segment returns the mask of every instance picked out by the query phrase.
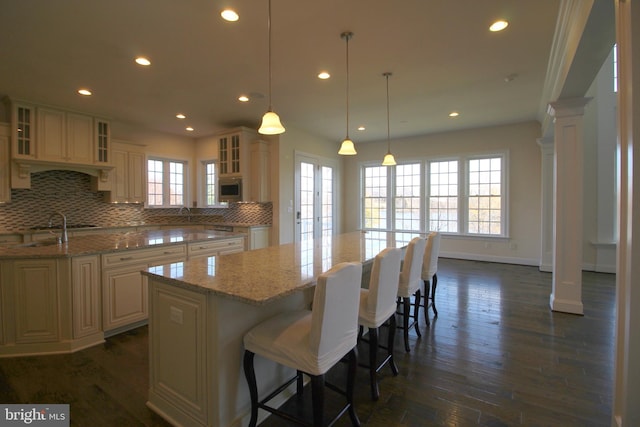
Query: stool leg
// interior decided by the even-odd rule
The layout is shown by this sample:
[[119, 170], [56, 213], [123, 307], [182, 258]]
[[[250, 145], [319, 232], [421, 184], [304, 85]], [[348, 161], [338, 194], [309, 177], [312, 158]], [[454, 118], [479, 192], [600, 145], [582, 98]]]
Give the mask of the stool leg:
[[390, 324], [388, 334], [388, 341], [387, 345], [389, 358], [389, 362], [393, 375], [396, 376], [398, 375], [398, 369], [395, 363], [393, 355], [394, 351], [394, 346], [396, 327], [396, 317], [394, 313], [390, 318]]
[[432, 304], [431, 304], [436, 318], [438, 316], [438, 314], [435, 303], [435, 296], [437, 284], [437, 273], [433, 275], [431, 289], [431, 296]]
[[414, 326], [416, 333], [418, 337], [421, 337], [421, 333], [419, 329], [418, 317], [421, 298], [421, 293], [420, 289], [418, 289], [415, 294], [414, 301], [415, 301], [413, 318]]
[[409, 341], [409, 327], [410, 305], [410, 298], [402, 297], [403, 307], [403, 330], [405, 349], [406, 352], [410, 352]]
[[378, 328], [369, 328], [369, 370], [372, 400], [376, 401], [379, 397], [379, 391], [377, 379], [377, 369], [378, 365], [377, 363], [378, 341]]
[[430, 293], [430, 283], [428, 280], [424, 280], [425, 295], [424, 296], [424, 314], [425, 322], [428, 328], [430, 327], [430, 321], [428, 313]]
[[357, 362], [358, 354], [357, 349], [355, 346], [348, 354], [348, 366], [347, 383], [346, 392], [347, 402], [349, 406], [349, 413], [353, 426], [358, 427], [360, 426], [360, 422], [357, 415], [355, 411], [354, 401], [353, 397], [354, 393], [355, 380], [357, 367], [358, 363]]
[[244, 370], [250, 393], [251, 405], [251, 416], [249, 424], [249, 427], [255, 427], [257, 423], [258, 407], [258, 395], [253, 361], [255, 356], [254, 353], [247, 350], [245, 350], [244, 359]]
[[325, 382], [324, 375], [311, 375], [312, 391], [313, 420], [313, 427], [319, 427], [323, 426], [324, 400], [324, 386]]

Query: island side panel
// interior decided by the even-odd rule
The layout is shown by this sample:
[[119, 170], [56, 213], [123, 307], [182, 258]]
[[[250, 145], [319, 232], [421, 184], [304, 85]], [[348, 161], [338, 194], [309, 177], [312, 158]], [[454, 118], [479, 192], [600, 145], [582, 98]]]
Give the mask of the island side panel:
[[[232, 299], [219, 296], [196, 287], [192, 289], [175, 285], [156, 277], [149, 277], [150, 303], [149, 334], [150, 370], [149, 407], [174, 425], [195, 426], [239, 426], [245, 424], [249, 417], [250, 399], [242, 368], [243, 348], [242, 340], [245, 333], [258, 323], [283, 311], [308, 307], [313, 291], [300, 292], [261, 306], [251, 305]], [[256, 359], [256, 368], [261, 391], [274, 387], [293, 372], [267, 361]]]

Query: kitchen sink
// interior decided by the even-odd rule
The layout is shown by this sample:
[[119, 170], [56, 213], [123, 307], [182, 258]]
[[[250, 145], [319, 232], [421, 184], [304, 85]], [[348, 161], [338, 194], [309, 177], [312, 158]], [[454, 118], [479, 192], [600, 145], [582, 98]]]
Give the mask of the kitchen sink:
[[59, 244], [57, 239], [46, 239], [48, 240], [43, 240], [25, 243], [14, 246], [20, 248], [41, 247], [57, 245]]
[[[30, 230], [58, 230], [62, 228], [60, 225], [53, 225], [51, 226], [35, 226], [30, 228]], [[96, 225], [88, 224], [67, 224], [67, 229], [89, 228], [94, 228], [98, 227]]]

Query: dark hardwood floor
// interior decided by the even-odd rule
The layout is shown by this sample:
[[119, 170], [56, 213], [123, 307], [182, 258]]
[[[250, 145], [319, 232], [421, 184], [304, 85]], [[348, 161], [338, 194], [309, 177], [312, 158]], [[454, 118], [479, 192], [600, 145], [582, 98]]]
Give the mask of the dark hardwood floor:
[[[615, 275], [587, 272], [583, 273], [583, 300], [585, 316], [550, 312], [551, 275], [534, 267], [440, 259], [436, 301], [439, 315], [427, 330], [421, 313], [421, 339], [411, 332], [411, 353], [403, 352], [401, 334], [397, 334], [396, 359], [401, 374], [394, 378], [387, 367], [380, 372], [380, 401], [370, 401], [367, 371], [358, 369], [356, 407], [363, 426], [590, 426], [610, 426], [613, 380], [615, 302]], [[145, 406], [148, 380], [147, 329], [143, 327], [111, 338], [105, 344], [69, 355], [0, 359], [0, 403], [70, 403], [71, 424], [75, 426], [165, 426], [169, 425]], [[272, 417], [261, 424], [265, 427], [288, 425], [282, 420]], [[336, 384], [342, 375], [339, 366], [331, 376]], [[334, 397], [329, 397], [327, 412], [335, 408]], [[336, 425], [351, 425], [346, 415]]]

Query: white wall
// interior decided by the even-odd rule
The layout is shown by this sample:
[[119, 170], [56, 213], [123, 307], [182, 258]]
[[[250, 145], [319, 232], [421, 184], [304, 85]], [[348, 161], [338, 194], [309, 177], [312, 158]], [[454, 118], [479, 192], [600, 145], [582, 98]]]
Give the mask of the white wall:
[[[507, 151], [509, 160], [508, 170], [509, 174], [509, 239], [454, 236], [444, 236], [441, 243], [441, 255], [461, 258], [534, 265], [538, 265], [540, 256], [541, 168], [541, 153], [536, 141], [540, 136], [540, 126], [536, 121], [523, 123], [400, 139], [391, 141], [392, 150], [397, 160], [420, 160], [466, 154], [477, 154]], [[386, 140], [375, 143], [365, 143], [357, 144], [358, 155], [343, 158], [344, 181], [343, 210], [344, 231], [353, 231], [360, 227], [358, 215], [352, 213], [360, 211], [359, 173], [362, 162], [373, 161], [381, 161], [386, 149]]]
[[583, 238], [583, 260], [585, 269], [603, 272], [615, 272], [616, 264], [616, 209], [617, 197], [616, 174], [616, 145], [617, 139], [616, 106], [617, 98], [613, 88], [613, 77], [612, 54], [610, 54], [585, 96], [593, 98], [585, 108], [584, 119], [584, 190], [583, 205], [584, 211]]

